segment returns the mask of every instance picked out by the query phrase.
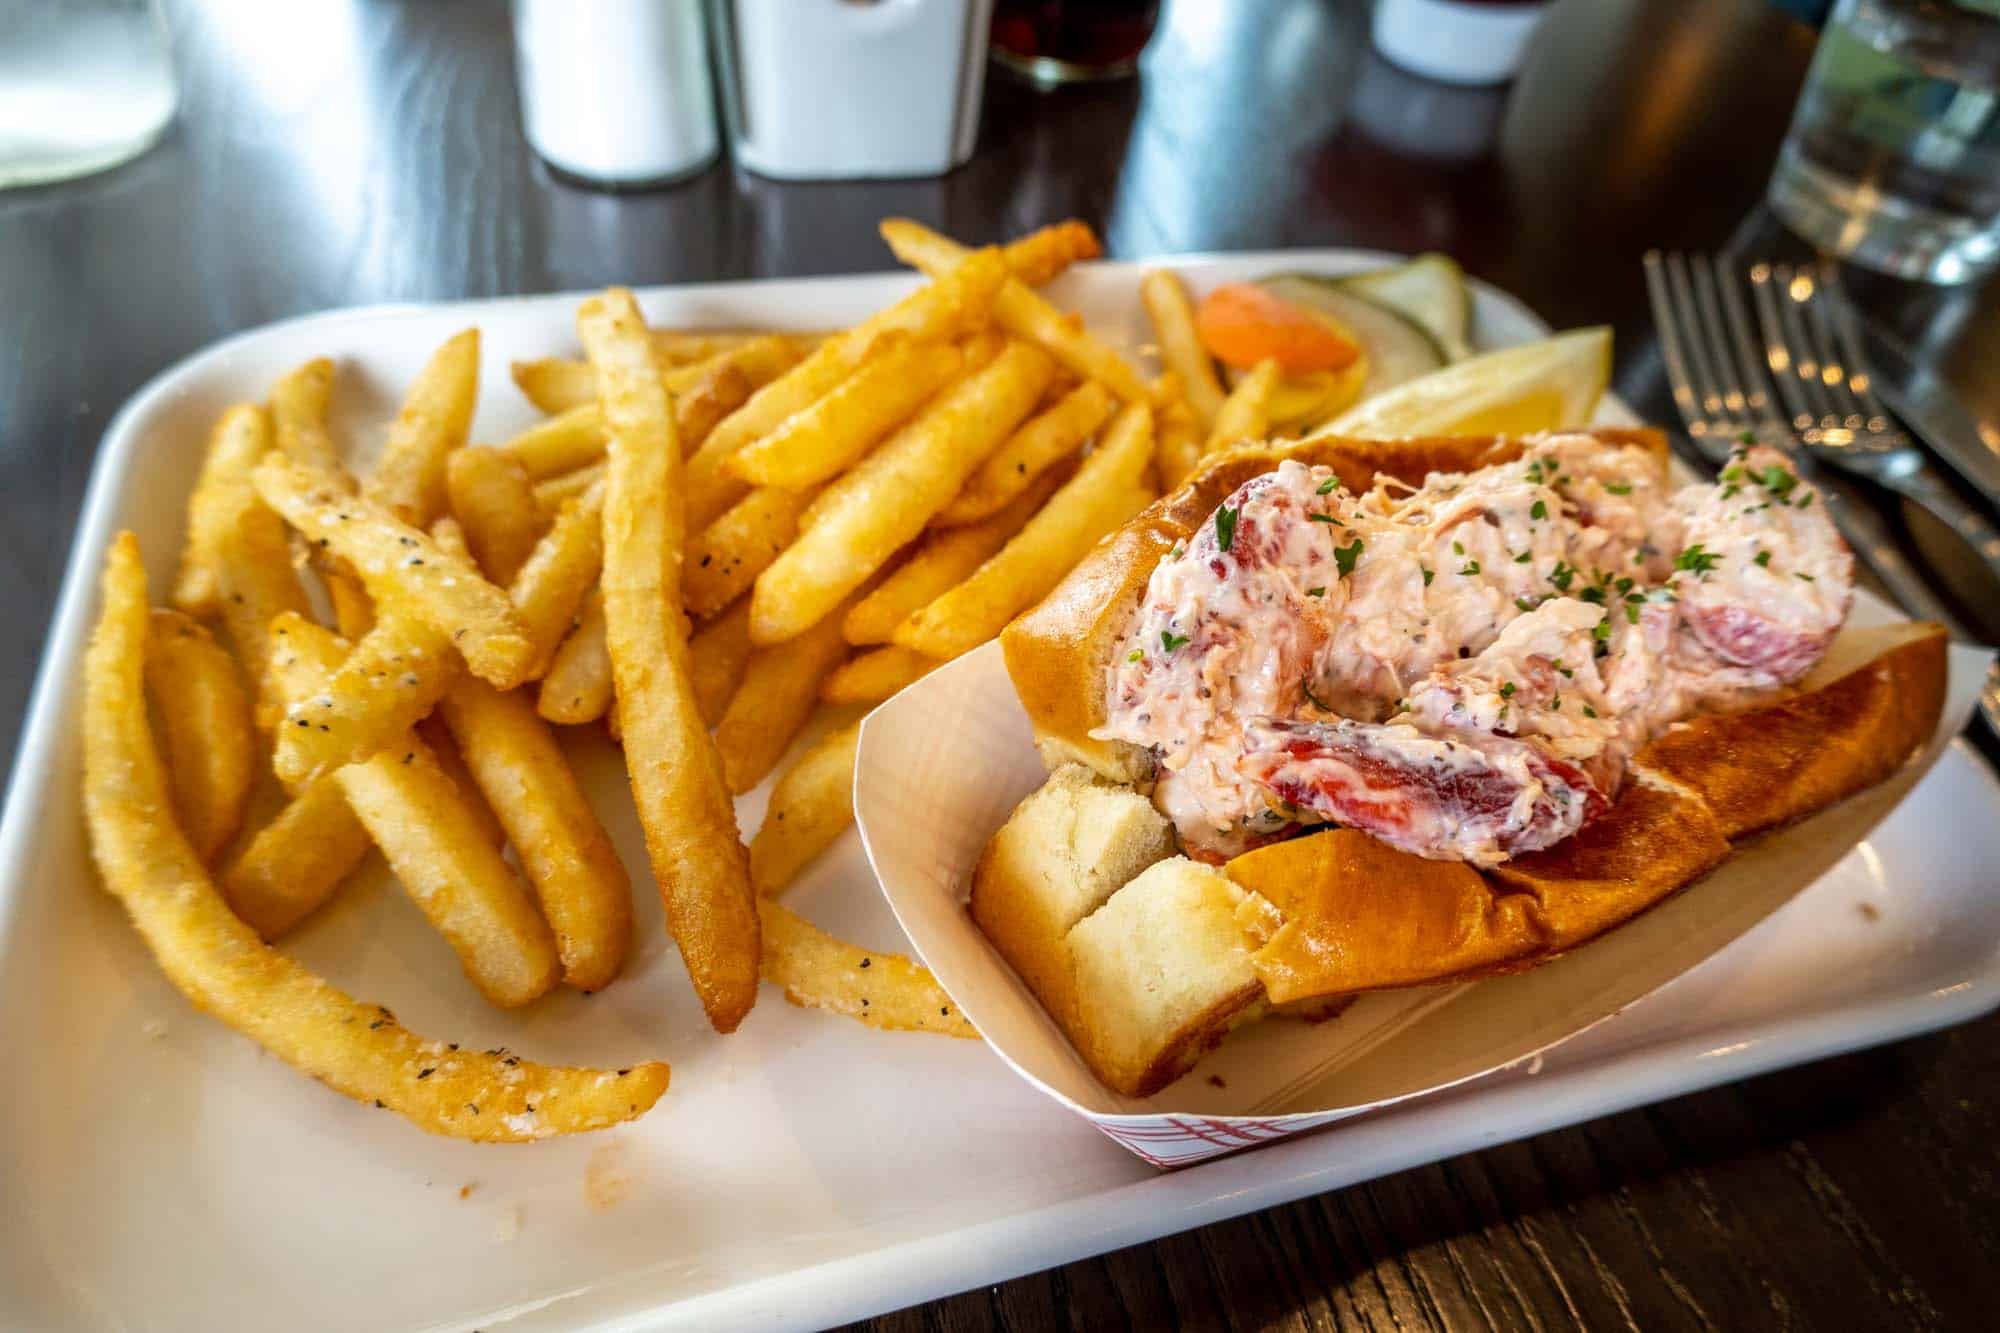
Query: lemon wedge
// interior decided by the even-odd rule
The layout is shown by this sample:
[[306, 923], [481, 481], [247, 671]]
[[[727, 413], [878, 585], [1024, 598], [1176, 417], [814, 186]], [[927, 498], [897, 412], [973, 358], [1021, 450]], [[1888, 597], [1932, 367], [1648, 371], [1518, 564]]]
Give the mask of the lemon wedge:
[[1589, 327], [1462, 360], [1368, 398], [1314, 433], [1362, 438], [1393, 438], [1428, 435], [1522, 434], [1587, 425], [1610, 379], [1612, 335], [1607, 327]]

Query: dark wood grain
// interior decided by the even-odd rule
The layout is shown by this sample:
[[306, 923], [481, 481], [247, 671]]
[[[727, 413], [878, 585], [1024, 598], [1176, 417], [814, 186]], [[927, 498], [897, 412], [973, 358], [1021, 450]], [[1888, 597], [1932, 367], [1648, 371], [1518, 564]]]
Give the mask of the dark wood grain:
[[[1172, 3], [1140, 80], [1044, 95], [996, 76], [975, 161], [940, 180], [784, 186], [722, 165], [670, 191], [608, 196], [556, 181], [520, 142], [505, 11], [486, 0], [270, 5], [170, 2], [187, 101], [178, 127], [158, 150], [115, 173], [59, 187], [0, 194], [0, 615], [12, 630], [0, 652], [0, 753], [9, 755], [96, 447], [110, 414], [149, 377], [221, 336], [302, 312], [369, 302], [469, 297], [592, 286], [869, 270], [887, 266], [873, 224], [903, 212], [980, 242], [1073, 214], [1099, 226], [1115, 256], [1302, 244], [1447, 249], [1560, 324], [1610, 322], [1619, 334], [1618, 389], [1655, 420], [1669, 417], [1637, 259], [1648, 247], [1793, 246], [1755, 208], [1811, 49], [1812, 34], [1755, 0], [1564, 0], [1511, 89], [1453, 90], [1403, 76], [1367, 51], [1364, 5], [1317, 0]], [[2000, 1239], [2000, 1020], [1823, 1062], [1456, 1159], [871, 1321], [880, 1330], [1249, 1328], [1300, 1329], [1989, 1327]], [[1940, 293], [1857, 277], [1862, 300], [1990, 419], [2000, 419], [2000, 300], [1993, 291]], [[2000, 596], [1959, 583], [1967, 614], [2000, 634]], [[1964, 564], [1919, 524], [1917, 535], [1941, 565]]]

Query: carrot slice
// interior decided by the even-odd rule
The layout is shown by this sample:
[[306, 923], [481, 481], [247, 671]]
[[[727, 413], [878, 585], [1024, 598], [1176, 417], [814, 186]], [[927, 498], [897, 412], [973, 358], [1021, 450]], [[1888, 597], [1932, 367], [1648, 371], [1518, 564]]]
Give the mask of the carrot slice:
[[1285, 374], [1344, 369], [1355, 361], [1360, 347], [1313, 314], [1253, 284], [1226, 284], [1207, 294], [1197, 310], [1197, 327], [1202, 341], [1212, 355], [1232, 368], [1247, 369], [1268, 358], [1274, 359]]

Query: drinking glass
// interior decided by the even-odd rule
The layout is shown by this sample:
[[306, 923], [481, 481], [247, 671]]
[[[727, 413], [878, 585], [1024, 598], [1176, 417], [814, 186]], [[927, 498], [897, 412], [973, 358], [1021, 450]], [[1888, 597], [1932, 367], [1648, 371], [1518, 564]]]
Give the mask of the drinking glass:
[[1157, 0], [997, 0], [991, 30], [991, 48], [994, 59], [1004, 67], [1042, 86], [1120, 78], [1135, 72], [1139, 56], [1153, 32], [1161, 8]]
[[1971, 282], [2000, 264], [2000, 0], [1839, 0], [1826, 25], [1768, 190], [1771, 207], [1792, 229], [1825, 251], [1892, 275], [1943, 284]]
[[172, 119], [177, 103], [177, 88], [163, 22], [153, 0], [0, 0], [0, 188], [56, 181], [107, 169], [137, 156], [155, 143]]

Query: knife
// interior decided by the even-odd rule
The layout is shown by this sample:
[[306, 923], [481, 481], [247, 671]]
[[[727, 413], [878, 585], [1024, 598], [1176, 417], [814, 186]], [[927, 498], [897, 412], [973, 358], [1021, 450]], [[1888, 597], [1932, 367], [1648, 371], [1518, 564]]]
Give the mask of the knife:
[[2000, 425], [1980, 422], [1964, 409], [1935, 374], [1913, 364], [1901, 348], [1873, 328], [1864, 326], [1860, 332], [1875, 391], [1884, 403], [1936, 457], [1944, 461], [1980, 493], [1989, 505], [2000, 510]]

